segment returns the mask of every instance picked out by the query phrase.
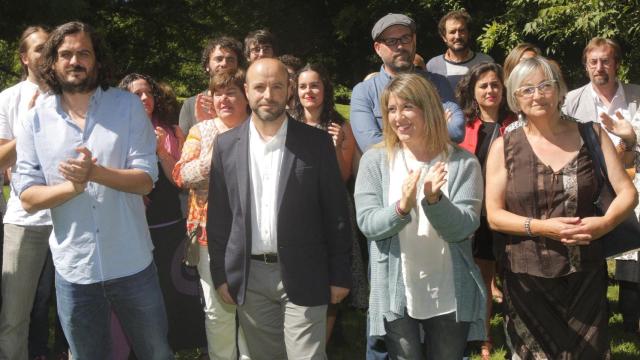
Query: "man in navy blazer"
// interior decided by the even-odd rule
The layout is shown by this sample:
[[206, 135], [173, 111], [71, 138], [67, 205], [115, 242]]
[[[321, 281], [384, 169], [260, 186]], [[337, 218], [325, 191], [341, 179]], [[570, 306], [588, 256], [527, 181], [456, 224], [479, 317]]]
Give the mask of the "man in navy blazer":
[[339, 303], [348, 294], [351, 283], [350, 259], [351, 239], [345, 187], [341, 181], [334, 147], [328, 134], [288, 117], [285, 111], [288, 89], [288, 74], [285, 66], [277, 59], [260, 59], [248, 68], [245, 90], [253, 114], [243, 125], [218, 136], [214, 145], [209, 196], [207, 230], [212, 273], [214, 284], [223, 301], [237, 304], [240, 323], [246, 335], [251, 358], [255, 360], [292, 358], [325, 359], [326, 317], [327, 303]]

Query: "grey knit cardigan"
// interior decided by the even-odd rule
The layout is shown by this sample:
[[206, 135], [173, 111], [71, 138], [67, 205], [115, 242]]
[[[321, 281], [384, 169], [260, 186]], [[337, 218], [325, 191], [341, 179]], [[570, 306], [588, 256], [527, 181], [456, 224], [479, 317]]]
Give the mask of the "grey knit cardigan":
[[[395, 204], [388, 204], [389, 164], [386, 148], [375, 147], [365, 153], [361, 159], [355, 189], [355, 200], [358, 226], [369, 241], [371, 284], [369, 304], [369, 335], [385, 335], [384, 320], [391, 321], [404, 317], [406, 305], [405, 288], [403, 282], [398, 234], [405, 225], [411, 221], [411, 214], [402, 219], [395, 211]], [[438, 233], [449, 246], [453, 264], [457, 321], [471, 322], [468, 340], [486, 340], [486, 334], [484, 324], [486, 317], [486, 292], [481, 275], [472, 255], [471, 236], [479, 225], [483, 194], [483, 182], [481, 168], [475, 156], [457, 146], [453, 146], [448, 165], [448, 182], [449, 198], [443, 196], [439, 202], [431, 206], [424, 201], [420, 204], [429, 220]]]

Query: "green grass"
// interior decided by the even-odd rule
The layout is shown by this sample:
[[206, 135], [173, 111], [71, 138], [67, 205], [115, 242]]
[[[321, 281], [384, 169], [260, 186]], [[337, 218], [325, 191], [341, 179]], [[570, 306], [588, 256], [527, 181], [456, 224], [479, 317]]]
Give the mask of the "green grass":
[[[341, 339], [334, 337], [327, 347], [328, 358], [332, 360], [343, 360], [364, 359], [366, 341], [365, 336], [366, 327], [365, 322], [366, 313], [359, 310], [347, 309], [340, 312]], [[607, 296], [611, 306], [612, 314], [609, 320], [610, 341], [613, 358], [625, 360], [640, 359], [640, 337], [622, 332], [622, 318], [617, 308], [618, 288], [617, 284], [611, 284], [608, 289]], [[503, 327], [502, 304], [493, 303], [495, 314], [491, 320], [491, 333], [494, 343], [494, 352], [491, 358], [493, 360], [507, 359], [507, 350]], [[176, 359], [197, 359], [197, 352], [180, 352]], [[481, 360], [476, 350], [472, 350], [471, 360]]]
[[349, 108], [351, 108], [347, 105], [340, 104], [336, 104], [336, 109], [345, 119], [349, 119]]
[[[328, 346], [328, 357], [332, 360], [343, 360], [364, 359], [366, 341], [365, 337], [366, 327], [366, 313], [359, 310], [345, 309], [339, 313], [342, 338], [334, 337]], [[608, 289], [607, 296], [611, 305], [612, 315], [609, 320], [610, 332], [610, 341], [613, 358], [623, 360], [640, 359], [640, 336], [627, 334], [622, 331], [622, 318], [617, 308], [618, 288], [617, 284], [611, 284]], [[505, 359], [507, 355], [503, 325], [502, 306], [494, 303], [494, 315], [491, 320], [491, 333], [494, 343], [494, 350], [492, 360]], [[193, 360], [198, 359], [200, 353], [196, 350], [178, 352], [176, 360]], [[346, 118], [349, 119], [349, 105], [336, 104], [337, 111]], [[608, 261], [608, 269], [609, 277], [613, 276], [615, 265], [615, 261]], [[4, 197], [8, 199], [8, 187], [4, 186]], [[479, 360], [477, 353], [472, 353], [472, 360]]]

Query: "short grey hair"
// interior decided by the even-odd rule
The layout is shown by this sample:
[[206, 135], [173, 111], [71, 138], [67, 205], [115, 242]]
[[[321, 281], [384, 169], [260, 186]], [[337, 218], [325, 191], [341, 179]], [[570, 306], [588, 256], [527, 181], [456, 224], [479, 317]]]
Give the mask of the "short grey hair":
[[542, 71], [546, 80], [555, 80], [558, 91], [558, 106], [562, 104], [567, 93], [567, 87], [557, 63], [541, 56], [535, 56], [524, 60], [515, 66], [506, 82], [507, 94], [507, 99], [509, 107], [513, 112], [517, 113], [521, 111], [516, 94], [516, 90], [521, 87], [524, 80], [536, 71]]

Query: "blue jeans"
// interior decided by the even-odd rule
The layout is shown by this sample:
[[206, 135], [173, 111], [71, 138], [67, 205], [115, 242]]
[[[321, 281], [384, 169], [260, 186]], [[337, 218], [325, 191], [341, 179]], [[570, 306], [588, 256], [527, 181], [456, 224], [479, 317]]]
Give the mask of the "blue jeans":
[[[421, 360], [425, 359], [432, 360], [460, 360], [464, 356], [470, 324], [469, 322], [456, 322], [456, 316], [455, 312], [423, 320], [412, 319], [405, 311], [405, 317], [389, 322], [385, 322], [386, 335], [385, 340], [390, 359], [407, 360]], [[422, 326], [425, 333], [425, 339], [424, 348], [420, 338], [420, 326]]]
[[118, 317], [136, 355], [140, 359], [166, 360], [175, 359], [167, 341], [168, 325], [162, 295], [158, 281], [155, 264], [151, 263], [145, 270], [133, 275], [107, 281], [87, 285], [75, 284], [66, 281], [56, 272], [56, 285], [58, 314], [72, 353], [74, 360], [99, 360], [109, 358], [111, 345], [110, 336], [110, 313], [112, 308]]

